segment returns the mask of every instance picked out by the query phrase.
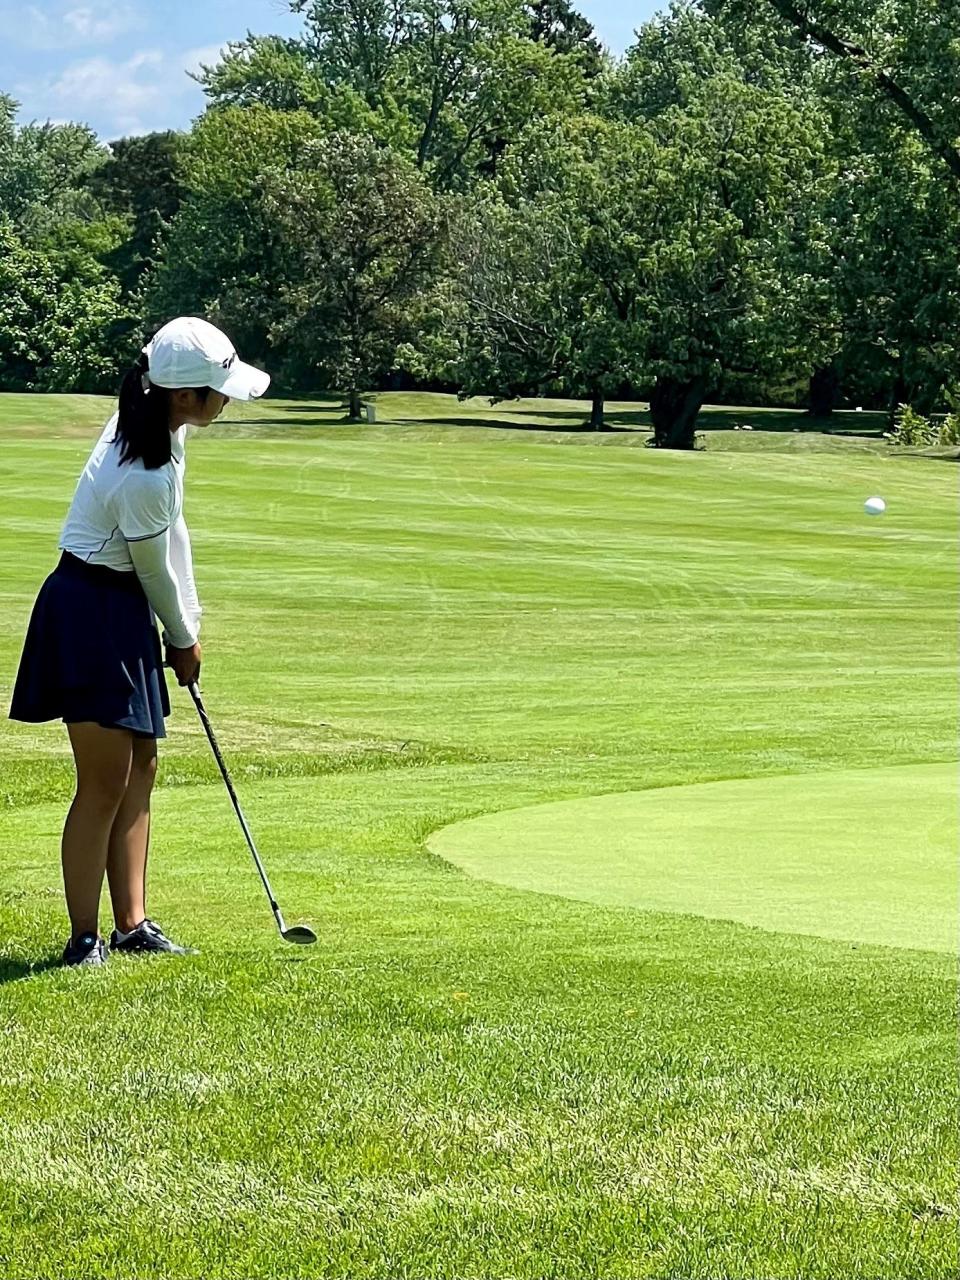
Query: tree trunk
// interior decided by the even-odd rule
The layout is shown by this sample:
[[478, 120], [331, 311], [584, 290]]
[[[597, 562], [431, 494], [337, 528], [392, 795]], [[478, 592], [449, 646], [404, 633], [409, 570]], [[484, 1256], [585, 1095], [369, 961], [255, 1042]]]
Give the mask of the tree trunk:
[[591, 429], [597, 431], [602, 429], [604, 424], [604, 394], [602, 390], [594, 389], [592, 393], [591, 410], [590, 422], [589, 423]]
[[654, 427], [654, 439], [654, 447], [692, 450], [695, 445], [695, 431], [699, 413], [705, 399], [707, 386], [705, 377], [683, 380], [659, 377], [651, 395], [650, 409]]
[[428, 158], [437, 121], [443, 101], [439, 81], [435, 78], [432, 92], [430, 112], [418, 145], [417, 166], [418, 170], [423, 168]]
[[347, 421], [356, 422], [361, 421], [362, 417], [362, 409], [360, 392], [354, 388], [349, 391], [349, 401]]
[[809, 413], [814, 418], [828, 418], [834, 413], [839, 387], [839, 372], [834, 363], [829, 365], [821, 366], [814, 370], [810, 380], [809, 397], [810, 402]]
[[898, 368], [895, 380], [891, 387], [888, 416], [888, 425], [890, 432], [895, 429], [901, 405], [907, 403], [909, 394], [901, 363]]

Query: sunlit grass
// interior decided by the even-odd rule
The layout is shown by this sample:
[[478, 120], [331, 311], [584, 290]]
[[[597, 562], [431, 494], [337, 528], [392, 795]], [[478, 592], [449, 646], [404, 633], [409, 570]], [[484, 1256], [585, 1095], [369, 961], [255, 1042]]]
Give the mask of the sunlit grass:
[[[203, 954], [183, 962], [113, 958], [102, 974], [52, 968], [65, 936], [57, 847], [72, 776], [63, 727], [9, 725], [0, 740], [0, 1274], [11, 1277], [585, 1277], [944, 1277], [957, 1271], [955, 967], [946, 956], [777, 933], [716, 920], [597, 906], [470, 880], [426, 850], [429, 833], [462, 818], [556, 800], [721, 779], [930, 763], [956, 759], [956, 501], [951, 463], [892, 457], [881, 442], [831, 441], [831, 454], [789, 432], [722, 434], [745, 448], [677, 457], [642, 448], [644, 435], [455, 425], [482, 410], [397, 395], [391, 422], [346, 428], [338, 402], [229, 406], [227, 423], [190, 440], [186, 503], [204, 612], [204, 696], [288, 922], [309, 921], [321, 939], [310, 952], [282, 945], [189, 699], [176, 690], [154, 813], [150, 913]], [[111, 404], [85, 398], [0, 397], [0, 693], [7, 698], [31, 602], [49, 567], [77, 471]], [[888, 498], [888, 516], [868, 521], [861, 503], [874, 492]], [[544, 405], [542, 428], [578, 408]]]

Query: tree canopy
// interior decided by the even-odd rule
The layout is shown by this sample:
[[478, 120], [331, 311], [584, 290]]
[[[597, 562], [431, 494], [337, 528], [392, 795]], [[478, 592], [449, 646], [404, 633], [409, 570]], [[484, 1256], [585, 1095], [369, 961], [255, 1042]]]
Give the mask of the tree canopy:
[[960, 159], [958, 0], [679, 0], [640, 27], [624, 58], [607, 55], [586, 17], [562, 0], [293, 0], [303, 26], [295, 37], [245, 33], [196, 74], [208, 104], [191, 128], [105, 142], [81, 124], [17, 124], [17, 103], [0, 93], [0, 214], [3, 284], [0, 387], [108, 388], [149, 331], [176, 313], [202, 314], [221, 325], [288, 390], [336, 389], [357, 409], [360, 394], [398, 376], [495, 398], [538, 391], [587, 397], [596, 427], [611, 395], [648, 398], [659, 445], [690, 447], [702, 399], [804, 397], [818, 414], [849, 401], [895, 410], [907, 400], [927, 415], [953, 403], [960, 381]]

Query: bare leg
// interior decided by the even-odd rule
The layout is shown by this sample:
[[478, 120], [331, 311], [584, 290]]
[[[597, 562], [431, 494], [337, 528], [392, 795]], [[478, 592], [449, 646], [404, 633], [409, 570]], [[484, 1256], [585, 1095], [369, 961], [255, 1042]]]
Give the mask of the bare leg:
[[77, 770], [77, 790], [65, 823], [62, 841], [62, 864], [67, 908], [74, 938], [85, 932], [97, 933], [100, 894], [107, 861], [110, 832], [126, 791], [133, 758], [133, 735], [125, 729], [105, 728], [90, 721], [67, 725]]
[[157, 769], [157, 740], [134, 737], [132, 765], [126, 791], [113, 823], [108, 845], [107, 874], [116, 927], [120, 932], [130, 932], [145, 919], [146, 870], [150, 824], [150, 800]]

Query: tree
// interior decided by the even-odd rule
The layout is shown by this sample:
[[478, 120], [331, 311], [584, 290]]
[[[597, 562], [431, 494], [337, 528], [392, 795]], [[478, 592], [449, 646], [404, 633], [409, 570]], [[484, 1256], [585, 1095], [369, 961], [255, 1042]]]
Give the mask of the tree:
[[531, 19], [530, 34], [533, 39], [562, 54], [571, 54], [576, 57], [587, 79], [600, 75], [604, 68], [604, 56], [602, 47], [596, 38], [593, 25], [566, 0], [527, 0], [526, 9]]
[[201, 64], [199, 72], [188, 73], [205, 91], [214, 105], [243, 107], [257, 105], [280, 111], [312, 110], [327, 98], [328, 84], [320, 68], [315, 65], [304, 42], [298, 39], [255, 35], [248, 31], [246, 40], [229, 42], [219, 61], [211, 64]]
[[[465, 340], [468, 389], [487, 384], [499, 394], [560, 382], [592, 397], [594, 425], [605, 389], [625, 382], [652, 384], [651, 409], [658, 446], [692, 448], [696, 421], [707, 392], [730, 373], [779, 374], [819, 355], [824, 346], [821, 198], [823, 155], [816, 126], [780, 95], [719, 76], [707, 82], [689, 104], [667, 108], [650, 121], [559, 120], [532, 124], [509, 153], [499, 185], [509, 213], [495, 215], [505, 226], [481, 233], [467, 271], [471, 316]], [[498, 275], [498, 239], [504, 264]]]
[[106, 210], [85, 184], [108, 154], [91, 129], [78, 125], [31, 124], [17, 127], [17, 101], [0, 94], [0, 386], [7, 390], [74, 391], [99, 392], [114, 390], [118, 345], [122, 350], [124, 329], [131, 319], [106, 262], [130, 232], [127, 219]]
[[833, 234], [836, 248], [832, 282], [840, 321], [836, 338], [834, 363], [840, 376], [861, 403], [883, 405], [893, 417], [901, 404], [909, 401], [926, 414], [939, 406], [960, 362], [960, 297], [956, 283], [960, 273], [960, 213], [949, 184], [942, 181], [938, 163], [920, 139], [907, 130], [869, 134], [862, 131], [863, 150], [846, 160], [834, 209]]
[[686, 107], [698, 98], [706, 82], [722, 77], [786, 97], [798, 106], [820, 96], [815, 60], [792, 30], [785, 30], [775, 21], [746, 20], [741, 12], [723, 7], [725, 0], [714, 0], [720, 12], [714, 15], [710, 0], [674, 0], [667, 8], [641, 25], [621, 64], [605, 83], [599, 110], [618, 119], [652, 120], [669, 108]]
[[73, 124], [29, 124], [19, 128], [15, 122], [19, 104], [8, 95], [0, 94], [0, 209], [25, 236], [37, 239], [65, 220], [93, 221], [101, 215], [100, 205], [85, 191], [85, 180], [102, 162], [107, 153], [93, 131], [86, 126]]
[[662, 274], [656, 286], [661, 301], [652, 353], [656, 382], [650, 399], [657, 443], [689, 446], [703, 397], [731, 375], [760, 378], [796, 376], [828, 352], [835, 317], [828, 285], [829, 233], [823, 220], [824, 201], [836, 181], [830, 157], [824, 148], [822, 124], [812, 103], [722, 75], [704, 82], [701, 92], [684, 108], [670, 108], [647, 125], [668, 150], [668, 163], [676, 175], [670, 207], [672, 222], [666, 244], [656, 252]]
[[276, 108], [307, 110], [335, 128], [367, 133], [412, 157], [437, 189], [463, 189], [494, 166], [505, 140], [513, 139], [529, 117], [558, 109], [578, 110], [585, 94], [584, 45], [567, 54], [530, 37], [530, 19], [521, 0], [296, 0], [291, 9], [304, 15], [304, 36], [293, 40], [254, 37], [232, 44], [218, 67], [204, 67], [198, 77], [213, 105], [256, 102]]
[[58, 272], [58, 263], [47, 253], [24, 242], [8, 216], [0, 213], [0, 391], [81, 391], [101, 393], [114, 391], [117, 371], [116, 336], [129, 317], [121, 302], [117, 284], [102, 268], [91, 270], [87, 279], [64, 280]]
[[[459, 230], [460, 282], [463, 315], [460, 365], [461, 397], [486, 393], [495, 401], [522, 395], [553, 392], [590, 398], [590, 427], [603, 427], [605, 397], [615, 388], [645, 373], [643, 356], [649, 342], [646, 314], [628, 299], [630, 265], [618, 251], [613, 224], [635, 190], [630, 178], [646, 173], [652, 160], [645, 137], [595, 120], [583, 124], [588, 136], [577, 139], [579, 153], [569, 146], [572, 124], [549, 121], [541, 135], [531, 126], [505, 158], [500, 192], [480, 191]], [[628, 237], [633, 227], [622, 226]]]
[[461, 399], [486, 394], [494, 402], [526, 395], [550, 392], [584, 394], [582, 382], [589, 381], [596, 390], [592, 420], [594, 427], [602, 426], [604, 367], [591, 359], [584, 349], [584, 310], [576, 293], [579, 252], [561, 202], [544, 200], [515, 208], [491, 193], [483, 193], [474, 201], [470, 217], [458, 228], [457, 245], [460, 259], [459, 306], [463, 321], [457, 370]]
[[830, 409], [832, 392], [855, 396], [859, 403], [887, 406], [892, 416], [906, 397], [928, 411], [939, 402], [960, 357], [960, 321], [956, 288], [959, 205], [951, 151], [960, 130], [955, 92], [960, 69], [960, 51], [949, 13], [960, 14], [956, 0], [934, 6], [923, 0], [869, 0], [864, 4], [840, 0], [817, 0], [802, 6], [774, 3], [748, 5], [739, 0], [704, 0], [701, 25], [722, 29], [738, 54], [788, 43], [795, 47], [794, 81], [814, 92], [823, 106], [825, 144], [836, 161], [838, 181], [825, 214], [831, 241], [828, 284], [835, 301], [834, 353], [811, 382], [811, 408]]
[[[784, 21], [792, 24], [801, 35], [851, 63], [860, 81], [891, 102], [956, 180], [960, 180], [960, 151], [956, 144], [958, 129], [956, 87], [960, 74], [960, 47], [956, 37], [960, 8], [955, 0], [881, 0], [824, 0], [819, 4], [798, 4], [791, 0], [767, 0]], [[841, 34], [841, 26], [853, 33], [851, 37]]]
[[349, 420], [360, 420], [361, 391], [392, 362], [399, 343], [414, 340], [442, 263], [446, 225], [444, 206], [410, 162], [386, 150], [370, 139], [338, 132], [308, 145], [297, 171], [273, 171], [265, 184], [265, 206], [290, 247], [289, 273], [280, 293], [282, 307], [271, 329], [271, 340], [287, 344], [331, 386], [342, 388], [349, 396]]
[[186, 191], [178, 173], [185, 136], [175, 130], [117, 139], [110, 144], [110, 153], [86, 179], [85, 186], [105, 211], [129, 220], [129, 233], [104, 261], [119, 279], [125, 296], [134, 293], [143, 273], [158, 260], [163, 235], [182, 203]]
[[[668, 9], [641, 25], [620, 69], [606, 82], [602, 108], [615, 118], [655, 122], [665, 111], [690, 108], [701, 96], [707, 83], [723, 78], [780, 97], [808, 119], [819, 115], [825, 129], [821, 141], [825, 153], [830, 150], [829, 115], [823, 104], [823, 71], [814, 55], [792, 29], [784, 27], [766, 10], [761, 16], [724, 5], [723, 0], [675, 0]], [[771, 389], [767, 376], [725, 370], [711, 392], [719, 397], [766, 399]], [[833, 362], [828, 360], [810, 383], [818, 394], [818, 407], [823, 410], [825, 390], [835, 385]], [[794, 369], [787, 369], [782, 377], [772, 374], [772, 381], [781, 388], [805, 381]], [[824, 326], [837, 321], [835, 300], [828, 304], [829, 278], [824, 283]], [[823, 244], [818, 256], [828, 275], [833, 271], [829, 253]], [[828, 220], [822, 220], [821, 235], [829, 235]]]
[[179, 173], [186, 194], [165, 235], [162, 256], [144, 275], [142, 304], [147, 325], [157, 326], [177, 314], [199, 314], [228, 329], [249, 358], [269, 366], [278, 384], [294, 390], [304, 388], [307, 369], [272, 346], [270, 329], [282, 308], [281, 289], [291, 277], [290, 246], [262, 201], [265, 178], [273, 169], [297, 171], [309, 143], [322, 137], [323, 125], [306, 111], [284, 112], [253, 105], [245, 109], [225, 107], [207, 111], [184, 142]]

